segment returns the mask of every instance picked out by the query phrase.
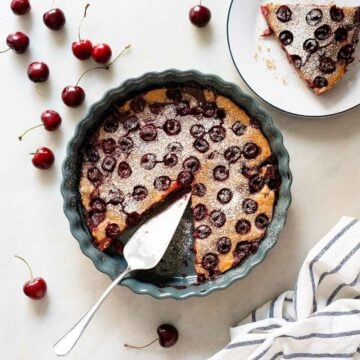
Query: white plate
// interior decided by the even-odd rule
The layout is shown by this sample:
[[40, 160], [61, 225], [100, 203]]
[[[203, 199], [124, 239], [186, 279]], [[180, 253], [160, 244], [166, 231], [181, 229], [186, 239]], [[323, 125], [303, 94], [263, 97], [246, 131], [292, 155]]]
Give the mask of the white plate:
[[[262, 99], [274, 107], [291, 114], [300, 116], [319, 117], [334, 115], [350, 110], [360, 105], [360, 92], [359, 45], [356, 54], [356, 60], [349, 67], [348, 71], [336, 87], [327, 93], [319, 96], [314, 95], [311, 89], [307, 88], [288, 61], [284, 52], [280, 47], [275, 38], [271, 36], [266, 38], [260, 36], [267, 27], [260, 10], [260, 6], [271, 1], [257, 0], [232, 0], [228, 15], [227, 30], [228, 44], [233, 61], [241, 77], [252, 90]], [[337, 6], [359, 6], [359, 0], [337, 0]], [[321, 4], [329, 3], [329, 0], [304, 0], [303, 3], [314, 3]], [[286, 0], [286, 3], [299, 3], [299, 0]]]

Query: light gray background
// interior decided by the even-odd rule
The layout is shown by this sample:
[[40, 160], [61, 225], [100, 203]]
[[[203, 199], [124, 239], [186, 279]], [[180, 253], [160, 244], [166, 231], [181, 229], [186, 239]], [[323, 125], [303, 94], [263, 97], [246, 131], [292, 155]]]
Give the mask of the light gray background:
[[[231, 61], [226, 42], [226, 17], [230, 1], [209, 0], [204, 3], [211, 8], [213, 16], [210, 27], [201, 30], [194, 28], [187, 19], [188, 10], [196, 1], [188, 0], [177, 1], [161, 0], [152, 1], [124, 0], [92, 1], [82, 34], [95, 42], [108, 42], [116, 52], [130, 41], [134, 47], [115, 64], [112, 70], [89, 73], [82, 83], [87, 93], [86, 104], [77, 110], [69, 110], [59, 101], [62, 87], [75, 83], [82, 70], [92, 66], [91, 62], [80, 63], [71, 55], [70, 44], [74, 40], [85, 2], [69, 0], [57, 1], [57, 5], [65, 11], [67, 18], [66, 29], [55, 34], [42, 24], [42, 15], [51, 5], [51, 1], [33, 1], [32, 13], [22, 18], [13, 16], [9, 9], [10, 0], [0, 2], [0, 33], [3, 40], [10, 31], [23, 30], [31, 35], [31, 51], [22, 56], [11, 53], [1, 55], [0, 60], [0, 177], [1, 181], [0, 204], [1, 246], [0, 346], [3, 359], [47, 360], [56, 358], [51, 353], [52, 345], [94, 301], [109, 282], [80, 251], [77, 243], [70, 234], [68, 223], [62, 212], [62, 200], [59, 190], [61, 175], [60, 167], [65, 153], [65, 147], [79, 121], [92, 103], [100, 99], [105, 91], [130, 77], [136, 77], [148, 71], [171, 68], [200, 70], [206, 73], [213, 73], [238, 84], [246, 91]], [[294, 182], [292, 190], [293, 200], [287, 224], [277, 245], [262, 264], [253, 270], [247, 278], [236, 283], [226, 290], [214, 293], [205, 298], [195, 298], [183, 301], [165, 300], [160, 301], [147, 296], [136, 295], [126, 288], [119, 287], [111, 294], [69, 359], [206, 359], [229, 341], [229, 328], [254, 308], [278, 293], [293, 286], [299, 269], [308, 250], [343, 215], [360, 216], [358, 194], [360, 159], [360, 110], [335, 118], [314, 120], [292, 118], [262, 106], [273, 114], [275, 123], [283, 131], [285, 144], [290, 154]], [[35, 274], [45, 277], [49, 286], [48, 296], [44, 301], [32, 302], [22, 294], [22, 285], [28, 277], [26, 268], [12, 257], [16, 253], [24, 256], [31, 262]], [[180, 336], [178, 344], [170, 349], [162, 349], [156, 344], [144, 351], [127, 350], [122, 346], [126, 342], [140, 345], [154, 338], [157, 326], [164, 322], [172, 322], [179, 328]], [[19, 144], [16, 137], [26, 128], [38, 122], [41, 111], [51, 107], [61, 112], [64, 121], [61, 130], [52, 134], [38, 128]], [[28, 154], [39, 146], [50, 146], [56, 152], [56, 167], [43, 173], [33, 168]], [[50, 64], [51, 76], [47, 83], [36, 88], [26, 77], [26, 67], [32, 60], [42, 60]]]

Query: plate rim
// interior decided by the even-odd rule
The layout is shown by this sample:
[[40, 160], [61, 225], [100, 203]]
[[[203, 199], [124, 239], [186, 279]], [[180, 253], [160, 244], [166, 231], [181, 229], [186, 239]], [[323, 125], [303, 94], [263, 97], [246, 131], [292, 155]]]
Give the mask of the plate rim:
[[313, 119], [327, 118], [339, 116], [352, 111], [360, 107], [360, 102], [356, 105], [350, 107], [344, 110], [337, 112], [324, 115], [306, 115], [289, 111], [282, 108], [273, 104], [269, 101], [265, 99], [255, 91], [245, 78], [241, 72], [236, 62], [232, 51], [230, 42], [229, 25], [230, 18], [232, 7], [234, 2], [240, 0], [231, 0], [227, 16], [226, 27], [227, 43], [231, 58], [236, 70], [244, 83], [249, 89], [254, 94], [261, 100], [265, 103], [270, 106], [274, 109], [286, 114], [299, 118], [315, 118]]
[[193, 70], [179, 70], [172, 69], [161, 72], [148, 72], [139, 77], [129, 79], [118, 86], [106, 92], [102, 99], [91, 106], [86, 115], [76, 126], [74, 135], [68, 143], [62, 169], [63, 177], [61, 187], [61, 193], [63, 197], [63, 210], [70, 224], [70, 229], [72, 234], [78, 242], [83, 254], [90, 258], [97, 269], [114, 279], [123, 267], [113, 258], [96, 249], [91, 242], [91, 235], [83, 222], [79, 198], [78, 177], [75, 173], [79, 163], [79, 148], [91, 127], [97, 124], [96, 119], [117, 97], [132, 94], [138, 87], [144, 89], [150, 84], [160, 86], [165, 86], [170, 83], [186, 83], [194, 81], [202, 85], [221, 89], [222, 94], [229, 97], [245, 109], [249, 114], [258, 118], [262, 125], [263, 131], [268, 139], [274, 153], [278, 155], [279, 163], [279, 170], [283, 180], [280, 190], [280, 194], [269, 229], [257, 252], [251, 256], [240, 266], [230, 270], [218, 278], [196, 286], [190, 286], [184, 289], [180, 289], [169, 286], [161, 288], [152, 283], [146, 283], [134, 278], [125, 279], [120, 285], [126, 286], [136, 293], [141, 294], [148, 294], [158, 299], [166, 298], [185, 299], [194, 296], [205, 296], [214, 291], [226, 288], [235, 281], [248, 275], [251, 269], [264, 260], [267, 253], [277, 243], [280, 232], [285, 225], [288, 211], [291, 201], [291, 193], [292, 175], [289, 166], [289, 155], [283, 143], [282, 134], [274, 124], [270, 115], [260, 107], [252, 97], [242, 92], [238, 85], [226, 81], [215, 75], [209, 75]]

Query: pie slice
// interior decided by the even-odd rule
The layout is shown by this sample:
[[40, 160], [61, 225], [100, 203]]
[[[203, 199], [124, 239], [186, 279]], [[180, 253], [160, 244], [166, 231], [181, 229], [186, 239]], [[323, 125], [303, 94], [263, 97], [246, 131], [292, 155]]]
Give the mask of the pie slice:
[[287, 55], [289, 62], [293, 64], [299, 75], [317, 95], [321, 94], [331, 89], [344, 75], [348, 65], [354, 61], [355, 48], [359, 40], [360, 22], [360, 7], [338, 7], [334, 5], [316, 5], [312, 4], [282, 5], [269, 3], [261, 7], [262, 13], [269, 26], [269, 31], [265, 35], [274, 33]]
[[189, 86], [155, 89], [139, 94], [125, 102], [115, 103], [104, 116], [99, 125], [84, 142], [79, 189], [86, 223], [92, 235], [94, 245], [101, 251], [112, 250], [121, 251], [120, 236], [125, 230], [137, 224], [142, 217], [161, 202], [180, 190], [192, 191], [191, 207], [193, 211], [195, 268], [199, 281], [215, 277], [240, 263], [256, 251], [271, 221], [281, 181], [276, 159], [256, 119], [250, 117], [232, 101], [211, 89]]

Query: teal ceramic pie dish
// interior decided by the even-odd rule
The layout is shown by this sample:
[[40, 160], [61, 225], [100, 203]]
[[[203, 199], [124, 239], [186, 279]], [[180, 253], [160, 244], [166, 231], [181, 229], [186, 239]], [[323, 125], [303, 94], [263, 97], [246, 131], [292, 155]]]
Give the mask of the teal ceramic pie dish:
[[261, 124], [263, 132], [269, 141], [272, 152], [276, 155], [279, 163], [279, 171], [282, 181], [277, 202], [274, 209], [273, 218], [261, 243], [257, 252], [249, 257], [237, 267], [230, 270], [213, 280], [198, 285], [195, 272], [192, 248], [192, 228], [191, 209], [187, 210], [163, 259], [154, 270], [134, 273], [131, 278], [125, 279], [121, 284], [140, 294], [148, 294], [158, 299], [165, 298], [183, 299], [193, 296], [204, 296], [216, 290], [224, 289], [236, 280], [243, 278], [249, 273], [251, 269], [262, 261], [270, 249], [276, 244], [279, 235], [286, 222], [287, 211], [291, 201], [290, 189], [292, 180], [292, 176], [289, 167], [289, 156], [284, 146], [281, 133], [274, 125], [270, 116], [258, 106], [255, 100], [243, 93], [237, 85], [226, 82], [217, 76], [203, 74], [194, 70], [188, 71], [169, 70], [159, 73], [148, 73], [138, 78], [128, 80], [118, 87], [107, 92], [101, 101], [91, 107], [86, 117], [78, 124], [74, 135], [67, 148], [67, 153], [63, 166], [63, 179], [61, 190], [64, 201], [64, 212], [69, 221], [71, 232], [78, 242], [83, 253], [92, 260], [98, 270], [108, 275], [113, 279], [126, 267], [125, 261], [121, 255], [116, 255], [99, 251], [93, 246], [91, 234], [84, 220], [79, 190], [80, 172], [82, 162], [81, 149], [86, 138], [100, 123], [106, 110], [116, 101], [124, 101], [150, 88], [176, 85], [195, 84], [212, 89], [229, 98], [242, 108], [251, 116], [259, 120]]

